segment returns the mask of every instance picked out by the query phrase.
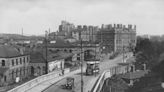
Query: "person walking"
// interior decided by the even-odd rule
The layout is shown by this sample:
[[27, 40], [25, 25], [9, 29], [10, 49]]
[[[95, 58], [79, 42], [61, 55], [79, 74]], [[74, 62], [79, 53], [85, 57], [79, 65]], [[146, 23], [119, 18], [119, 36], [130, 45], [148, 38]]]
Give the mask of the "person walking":
[[64, 69], [62, 69], [62, 75], [64, 75]]

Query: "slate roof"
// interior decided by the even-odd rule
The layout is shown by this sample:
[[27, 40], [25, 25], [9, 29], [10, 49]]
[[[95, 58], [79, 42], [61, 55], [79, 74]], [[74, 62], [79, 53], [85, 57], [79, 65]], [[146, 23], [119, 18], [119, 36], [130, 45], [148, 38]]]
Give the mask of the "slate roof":
[[[56, 53], [48, 53], [48, 54], [47, 58], [48, 62], [53, 62], [51, 61], [57, 60], [64, 59], [73, 55], [73, 53], [67, 53], [60, 52]], [[32, 52], [31, 55], [31, 63], [45, 63], [46, 59], [46, 57], [45, 53], [37, 52]]]
[[58, 39], [57, 38], [56, 43], [53, 43], [48, 46], [51, 48], [73, 48], [75, 46], [71, 44], [60, 39]]
[[15, 47], [7, 45], [0, 45], [0, 58], [7, 58], [20, 56], [21, 54]]

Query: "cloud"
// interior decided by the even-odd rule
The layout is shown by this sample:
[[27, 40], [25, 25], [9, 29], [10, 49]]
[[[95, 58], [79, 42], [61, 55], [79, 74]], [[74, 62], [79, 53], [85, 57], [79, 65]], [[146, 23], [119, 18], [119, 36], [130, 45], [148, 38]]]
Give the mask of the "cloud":
[[138, 33], [144, 33], [155, 34], [153, 33], [159, 34], [163, 34], [164, 29], [162, 24], [164, 24], [164, 1], [160, 0], [0, 0], [0, 32], [15, 33], [21, 33], [21, 29], [23, 26], [24, 30], [24, 33], [29, 34], [43, 34], [46, 29], [51, 28], [52, 31], [56, 31], [61, 20], [67, 20], [73, 23], [78, 24], [97, 25], [113, 23], [133, 24], [137, 24]]

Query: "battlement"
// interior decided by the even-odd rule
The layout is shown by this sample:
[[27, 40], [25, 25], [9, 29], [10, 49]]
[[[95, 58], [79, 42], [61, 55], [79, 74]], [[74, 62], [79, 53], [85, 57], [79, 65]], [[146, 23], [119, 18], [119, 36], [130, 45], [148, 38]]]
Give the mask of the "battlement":
[[133, 29], [131, 30], [136, 30], [136, 25], [128, 24], [127, 26], [122, 24], [111, 24], [105, 25], [103, 23], [101, 28], [104, 29], [130, 29], [128, 30]]

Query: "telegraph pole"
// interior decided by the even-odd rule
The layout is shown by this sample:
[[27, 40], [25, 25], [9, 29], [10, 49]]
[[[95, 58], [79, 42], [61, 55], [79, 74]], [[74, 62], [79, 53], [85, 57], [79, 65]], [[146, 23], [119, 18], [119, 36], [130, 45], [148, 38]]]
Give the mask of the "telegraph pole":
[[122, 38], [122, 42], [123, 54], [123, 64], [124, 62], [124, 41], [123, 43], [124, 40]]
[[[96, 65], [96, 42], [95, 44], [95, 67]], [[96, 77], [96, 73], [95, 71], [95, 75]]]
[[48, 56], [47, 49], [47, 36], [48, 34], [47, 33], [49, 32], [45, 31], [45, 49], [46, 53], [44, 54], [46, 54], [45, 59], [46, 60], [45, 63], [46, 69], [45, 70], [45, 74], [48, 74], [48, 65], [47, 54]]
[[81, 92], [83, 92], [83, 66], [82, 53], [83, 55], [82, 48], [82, 42], [81, 33], [81, 29], [80, 31], [80, 42], [81, 54], [80, 61], [81, 59]]

